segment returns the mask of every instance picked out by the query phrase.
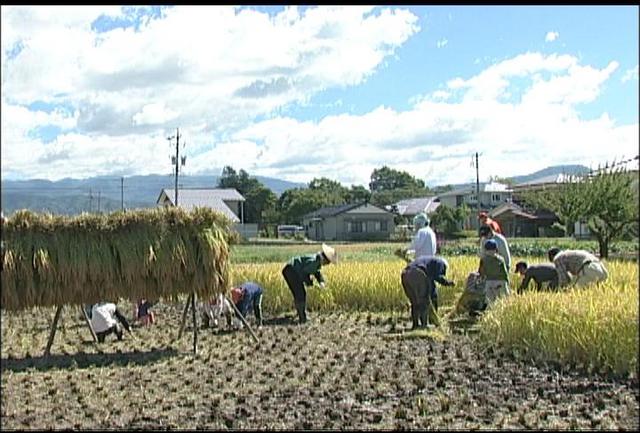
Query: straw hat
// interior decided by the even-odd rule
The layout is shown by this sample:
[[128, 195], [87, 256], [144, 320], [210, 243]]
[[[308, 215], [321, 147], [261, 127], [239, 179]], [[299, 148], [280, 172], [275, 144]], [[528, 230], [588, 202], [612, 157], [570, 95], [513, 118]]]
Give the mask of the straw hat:
[[331, 247], [323, 243], [322, 246], [322, 250], [324, 254], [331, 263], [336, 264], [337, 262], [337, 254], [334, 248]]

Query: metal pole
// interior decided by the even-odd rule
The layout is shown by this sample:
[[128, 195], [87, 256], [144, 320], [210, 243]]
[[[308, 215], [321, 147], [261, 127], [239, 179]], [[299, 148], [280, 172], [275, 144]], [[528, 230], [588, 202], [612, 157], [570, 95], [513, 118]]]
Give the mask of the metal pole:
[[476, 159], [476, 184], [477, 200], [477, 204], [478, 214], [480, 211], [480, 199], [479, 180], [479, 172], [478, 157], [478, 153], [477, 151], [475, 155]]

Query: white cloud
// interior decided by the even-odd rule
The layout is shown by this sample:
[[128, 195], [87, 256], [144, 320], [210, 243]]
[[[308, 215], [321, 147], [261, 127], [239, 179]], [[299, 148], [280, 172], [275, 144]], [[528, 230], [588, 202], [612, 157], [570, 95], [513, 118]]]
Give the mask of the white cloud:
[[[194, 149], [202, 150], [217, 137], [225, 137], [258, 116], [270, 117], [291, 103], [304, 103], [320, 90], [360, 84], [383, 65], [385, 59], [419, 30], [418, 17], [404, 9], [363, 7], [317, 7], [300, 12], [294, 5], [273, 17], [254, 10], [223, 6], [193, 6], [168, 8], [160, 18], [144, 20], [138, 27], [117, 28], [97, 34], [91, 24], [102, 15], [124, 17], [124, 9], [91, 7], [2, 7], [2, 104], [17, 109], [35, 102], [64, 103], [74, 108], [72, 129], [76, 135], [64, 137], [68, 141], [88, 137], [137, 137], [137, 142], [146, 142], [152, 134], [162, 135], [176, 125], [192, 125]], [[3, 154], [3, 165], [12, 166], [12, 173], [35, 173], [52, 178], [69, 175], [68, 170], [59, 173], [52, 166], [30, 170], [16, 158], [38, 159], [24, 153]], [[17, 130], [3, 111], [2, 130], [17, 141], [30, 142], [29, 127]], [[38, 114], [27, 111], [28, 126], [38, 126]], [[104, 165], [95, 152], [96, 173]], [[46, 154], [46, 146], [35, 142], [40, 154]], [[92, 147], [99, 142], [81, 140], [83, 146]]]
[[628, 81], [635, 80], [637, 81], [639, 78], [639, 68], [637, 64], [635, 67], [627, 70], [624, 74], [621, 80], [624, 83]]
[[546, 34], [545, 39], [545, 41], [548, 42], [552, 42], [556, 40], [559, 36], [559, 33], [554, 31], [550, 31]]
[[134, 115], [132, 120], [134, 125], [144, 125], [163, 124], [174, 119], [179, 115], [176, 111], [169, 109], [162, 103], [154, 103], [143, 106], [142, 110]]
[[448, 41], [446, 38], [440, 38], [436, 43], [437, 48], [441, 48], [447, 45]]
[[[49, 178], [84, 177], [121, 172], [142, 174], [171, 172], [171, 146], [166, 139], [179, 125], [188, 158], [186, 174], [229, 165], [256, 174], [306, 182], [321, 175], [349, 184], [367, 185], [373, 169], [386, 165], [405, 170], [431, 184], [473, 182], [476, 172], [468, 166], [472, 153], [482, 151], [480, 178], [526, 174], [550, 165], [582, 163], [588, 165], [637, 153], [638, 124], [619, 125], [605, 113], [591, 121], [580, 117], [577, 105], [596, 101], [619, 66], [614, 60], [601, 69], [569, 55], [526, 53], [491, 64], [473, 77], [452, 77], [440, 88], [411, 97], [412, 106], [403, 112], [381, 105], [361, 115], [349, 114], [353, 101], [337, 94], [330, 115], [310, 121], [281, 116], [289, 108], [319, 104], [312, 96], [321, 91], [356, 85], [368, 79], [418, 31], [417, 17], [404, 9], [359, 7], [318, 7], [301, 11], [294, 5], [273, 17], [246, 8], [189, 6], [169, 8], [160, 19], [151, 19], [138, 28], [119, 28], [96, 35], [90, 24], [101, 14], [122, 15], [120, 8], [51, 9], [18, 7], [2, 10], [2, 177]], [[44, 125], [58, 126], [63, 132], [51, 143], [43, 143], [33, 131]], [[36, 111], [24, 108], [37, 101], [66, 104], [71, 110]], [[637, 67], [628, 76], [637, 78]]]

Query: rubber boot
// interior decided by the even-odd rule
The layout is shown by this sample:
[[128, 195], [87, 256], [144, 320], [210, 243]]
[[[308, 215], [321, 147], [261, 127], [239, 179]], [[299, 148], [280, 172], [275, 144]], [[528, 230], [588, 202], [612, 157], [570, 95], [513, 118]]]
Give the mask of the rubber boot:
[[300, 323], [306, 323], [307, 319], [306, 314], [306, 307], [305, 303], [297, 303], [295, 304]]

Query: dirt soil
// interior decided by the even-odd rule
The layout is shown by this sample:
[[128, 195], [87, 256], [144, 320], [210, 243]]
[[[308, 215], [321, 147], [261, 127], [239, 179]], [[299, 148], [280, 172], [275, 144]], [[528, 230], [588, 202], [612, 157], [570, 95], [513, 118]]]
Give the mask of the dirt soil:
[[175, 342], [183, 309], [181, 305], [158, 305], [158, 324], [134, 329], [135, 340], [128, 335], [120, 342], [110, 335], [104, 344], [95, 344], [77, 308], [66, 307], [49, 357], [42, 356], [54, 311], [50, 309], [12, 315], [2, 312], [2, 389], [1, 412], [3, 429], [361, 429], [639, 429], [639, 389], [637, 379], [615, 379], [561, 370], [548, 366], [535, 366], [479, 347], [471, 335], [447, 334], [444, 339], [417, 336], [409, 331], [408, 317], [347, 312], [312, 316], [310, 324], [296, 325], [292, 316], [268, 317], [264, 327], [256, 331], [261, 343], [257, 347], [247, 332], [199, 329], [199, 355], [192, 356], [193, 333], [190, 323], [181, 338]]

